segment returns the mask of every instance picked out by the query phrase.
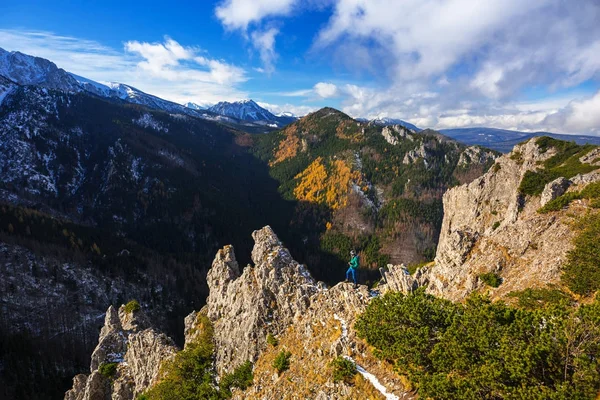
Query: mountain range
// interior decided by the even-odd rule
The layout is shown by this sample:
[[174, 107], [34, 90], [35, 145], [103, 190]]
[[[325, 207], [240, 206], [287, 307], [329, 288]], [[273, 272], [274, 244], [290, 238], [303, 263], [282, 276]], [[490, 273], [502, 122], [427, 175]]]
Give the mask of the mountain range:
[[[299, 394], [308, 398], [380, 398], [386, 388], [404, 398], [435, 397], [441, 384], [450, 393], [464, 393], [463, 375], [483, 393], [495, 379], [480, 375], [489, 362], [507, 378], [495, 390], [510, 394], [517, 390], [540, 390], [538, 399], [560, 386], [577, 393], [591, 393], [599, 377], [587, 354], [598, 354], [598, 328], [586, 320], [598, 321], [598, 312], [577, 316], [575, 308], [548, 315], [524, 311], [548, 302], [571, 307], [582, 298], [589, 303], [599, 281], [597, 269], [598, 220], [581, 227], [578, 219], [592, 217], [600, 198], [600, 150], [595, 146], [580, 146], [546, 137], [519, 144], [509, 156], [475, 145], [466, 145], [438, 132], [387, 118], [361, 122], [329, 106], [297, 119], [291, 115], [275, 116], [251, 100], [221, 104], [213, 110], [170, 102], [121, 83], [103, 84], [65, 72], [49, 61], [15, 52], [0, 51], [0, 398], [21, 399], [63, 398], [66, 388], [74, 386], [65, 399], [189, 398], [173, 390], [220, 390], [229, 399], [228, 374], [247, 361], [256, 375], [255, 387], [235, 397], [286, 398]], [[357, 250], [361, 261], [358, 288], [342, 282], [350, 250]], [[522, 329], [543, 329], [566, 318], [577, 332], [591, 332], [590, 341], [572, 348], [562, 321], [549, 332]], [[357, 368], [363, 378], [341, 383], [333, 372], [339, 365]], [[376, 311], [380, 294], [396, 291], [393, 309]], [[473, 292], [512, 302], [512, 309], [483, 297], [459, 303]], [[535, 349], [537, 364], [525, 373], [518, 363]], [[293, 363], [288, 373], [276, 366], [280, 357]], [[464, 354], [485, 354], [485, 358], [464, 362]], [[494, 135], [495, 142], [507, 142], [512, 132]], [[194, 371], [191, 377], [170, 376], [173, 371]], [[161, 370], [165, 384], [153, 391]], [[397, 375], [399, 359], [408, 375]], [[432, 336], [422, 340], [422, 324]], [[482, 347], [475, 353], [468, 347], [474, 342]], [[199, 347], [192, 344], [198, 337], [206, 339]], [[547, 337], [558, 337], [550, 349]], [[478, 139], [482, 131], [467, 134]], [[495, 343], [504, 343], [500, 354]]]
[[236, 128], [255, 133], [262, 133], [282, 126], [294, 120], [294, 117], [278, 117], [259, 106], [252, 100], [233, 103], [221, 103], [219, 107], [214, 106], [215, 111], [189, 102], [184, 106], [144, 92], [127, 84], [112, 82], [104, 84], [70, 73], [58, 67], [52, 62], [42, 58], [31, 56], [18, 52], [9, 52], [0, 48], [0, 75], [15, 83], [22, 85], [35, 85], [51, 89], [74, 93], [85, 92], [101, 97], [124, 101], [129, 103], [142, 105], [154, 109], [174, 113], [179, 113], [220, 122]]
[[250, 99], [234, 102], [220, 102], [208, 108], [208, 110], [220, 115], [232, 117], [239, 120], [253, 122], [275, 128], [279, 128], [289, 124], [297, 120], [296, 116], [290, 115], [286, 115], [276, 116], [269, 111], [259, 106], [257, 103]]

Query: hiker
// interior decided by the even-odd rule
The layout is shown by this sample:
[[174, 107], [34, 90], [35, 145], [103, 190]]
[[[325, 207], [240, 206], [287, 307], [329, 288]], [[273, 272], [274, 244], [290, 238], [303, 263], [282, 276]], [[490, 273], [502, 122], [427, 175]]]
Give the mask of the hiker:
[[346, 281], [349, 281], [349, 275], [352, 275], [352, 279], [354, 283], [354, 285], [355, 289], [357, 285], [356, 272], [356, 271], [359, 267], [359, 257], [353, 249], [350, 253], [351, 259], [349, 263], [349, 267], [346, 273]]

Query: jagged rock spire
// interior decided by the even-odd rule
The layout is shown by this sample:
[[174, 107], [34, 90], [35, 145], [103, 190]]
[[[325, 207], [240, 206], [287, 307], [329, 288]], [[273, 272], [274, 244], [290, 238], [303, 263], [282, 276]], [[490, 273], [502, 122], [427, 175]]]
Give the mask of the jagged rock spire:
[[210, 294], [207, 301], [207, 315], [215, 325], [216, 365], [218, 372], [228, 371], [247, 360], [255, 361], [261, 350], [266, 347], [266, 337], [268, 333], [279, 334], [293, 322], [296, 317], [306, 311], [310, 303], [310, 299], [318, 290], [317, 283], [304, 266], [295, 261], [270, 227], [267, 226], [252, 233], [255, 243], [252, 253], [253, 266], [247, 267], [240, 276], [232, 245], [219, 250], [207, 277]]

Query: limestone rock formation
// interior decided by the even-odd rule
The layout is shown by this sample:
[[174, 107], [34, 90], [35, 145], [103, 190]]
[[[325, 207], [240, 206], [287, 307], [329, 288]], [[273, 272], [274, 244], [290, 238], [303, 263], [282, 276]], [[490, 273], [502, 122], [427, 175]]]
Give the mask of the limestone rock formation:
[[395, 125], [391, 126], [387, 126], [383, 127], [381, 133], [384, 138], [388, 143], [392, 145], [396, 145], [400, 142], [399, 138], [406, 139], [411, 141], [415, 141], [413, 137], [410, 130], [400, 125]]
[[478, 146], [468, 146], [460, 155], [459, 160], [457, 165], [460, 167], [465, 167], [473, 163], [481, 164], [483, 165], [490, 161], [495, 159], [496, 155], [492, 152], [488, 150], [483, 149]]
[[[525, 197], [519, 193], [519, 186], [526, 172], [540, 168], [541, 163], [556, 154], [556, 150], [551, 147], [542, 151], [537, 144], [538, 139], [533, 139], [523, 144], [517, 145], [512, 152], [497, 159], [495, 164], [487, 173], [470, 183], [448, 190], [443, 197], [444, 215], [435, 262], [428, 275], [429, 283], [428, 292], [453, 300], [460, 300], [476, 289], [490, 290], [493, 298], [502, 297], [512, 291], [559, 282], [561, 268], [571, 244], [574, 233], [569, 224], [572, 220], [566, 212], [541, 214], [536, 211], [548, 201], [564, 193], [570, 182], [562, 177], [548, 184], [542, 195]], [[504, 281], [497, 289], [487, 288], [478, 276], [490, 272], [497, 273]], [[572, 179], [574, 186], [600, 180], [598, 170]]]
[[429, 271], [428, 267], [418, 268], [412, 276], [404, 264], [398, 265], [394, 265], [388, 264], [386, 269], [381, 271], [384, 278], [384, 283], [378, 287], [378, 288], [382, 294], [391, 291], [406, 293], [410, 293], [419, 287], [424, 286], [428, 284], [428, 277]]
[[572, 182], [563, 177], [559, 177], [546, 185], [541, 195], [540, 201], [540, 205], [543, 206], [552, 200], [564, 194], [567, 190]]
[[270, 227], [266, 227], [253, 233], [255, 244], [252, 254], [253, 266], [248, 266], [241, 274], [232, 247], [228, 246], [219, 251], [207, 276], [207, 281], [210, 291], [207, 301], [207, 315], [214, 324], [216, 355], [216, 367], [219, 372], [229, 371], [247, 360], [255, 361], [259, 354], [266, 346], [266, 337], [268, 333], [276, 335], [280, 333], [292, 323], [294, 319], [306, 311], [310, 303], [310, 299], [318, 290], [317, 282], [311, 276], [305, 266], [293, 260], [288, 250], [284, 247]]
[[[341, 283], [331, 288], [320, 282], [316, 282], [304, 266], [296, 262], [269, 226], [253, 233], [255, 244], [252, 253], [253, 264], [241, 271], [231, 246], [226, 246], [217, 253], [207, 279], [211, 291], [206, 306], [185, 318], [185, 335], [186, 345], [194, 341], [207, 321], [202, 315], [208, 316], [212, 327], [215, 350], [215, 369], [220, 377], [247, 360], [254, 362], [254, 384], [244, 392], [233, 390], [233, 399], [317, 398], [328, 399], [359, 398], [398, 398], [411, 399], [415, 396], [404, 388], [402, 381], [389, 364], [375, 358], [365, 343], [358, 339], [353, 324], [377, 293], [362, 285], [355, 288], [350, 283]], [[142, 312], [127, 313], [122, 306], [118, 311], [111, 307], [107, 311], [98, 346], [93, 355], [90, 375], [77, 375], [73, 380], [73, 388], [65, 394], [65, 400], [131, 400], [157, 383], [161, 364], [172, 358], [177, 350], [170, 339], [152, 329]], [[354, 385], [334, 381], [330, 362], [339, 355], [351, 359], [361, 368]], [[290, 370], [278, 375], [272, 365], [274, 357], [284, 348], [292, 353]], [[101, 373], [103, 364], [108, 362], [117, 363], [116, 373], [108, 378]], [[280, 342], [276, 347], [266, 342], [267, 334], [274, 335]]]
[[[93, 353], [90, 368], [91, 372], [89, 376], [81, 374], [76, 376], [73, 380], [73, 388], [65, 394], [65, 400], [131, 400], [158, 381], [161, 362], [173, 357], [177, 349], [170, 338], [150, 327], [149, 321], [142, 311], [126, 311], [126, 306], [121, 306], [118, 312], [114, 307], [110, 306], [106, 313], [105, 323], [101, 331], [98, 345]], [[116, 372], [110, 378], [101, 374], [102, 364], [116, 363]]]
[[416, 162], [421, 159], [427, 166], [428, 149], [426, 148], [424, 143], [421, 143], [419, 147], [409, 151], [406, 153], [402, 162], [406, 165], [410, 164], [414, 164]]

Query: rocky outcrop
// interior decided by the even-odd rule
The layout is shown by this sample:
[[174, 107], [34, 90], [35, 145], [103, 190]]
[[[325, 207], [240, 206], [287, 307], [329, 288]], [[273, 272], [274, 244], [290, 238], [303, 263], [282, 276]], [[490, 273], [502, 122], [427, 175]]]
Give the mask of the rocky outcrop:
[[[559, 282], [561, 269], [574, 236], [569, 215], [577, 214], [577, 208], [566, 212], [543, 214], [536, 212], [542, 205], [566, 191], [570, 182], [562, 177], [548, 184], [542, 196], [531, 196], [526, 198], [519, 193], [519, 186], [526, 172], [538, 169], [542, 162], [556, 154], [554, 147], [541, 151], [537, 144], [537, 138], [523, 144], [517, 145], [512, 152], [497, 159], [495, 165], [484, 175], [468, 184], [448, 190], [443, 196], [444, 216], [434, 265], [429, 272], [428, 292], [453, 300], [461, 300], [474, 290], [490, 290], [493, 298], [503, 297], [511, 291]], [[478, 276], [491, 271], [501, 276], [503, 282], [497, 289], [487, 288]], [[591, 182], [600, 177], [591, 173], [571, 180]]]
[[[233, 390], [233, 399], [317, 398], [328, 399], [357, 398], [381, 398], [384, 394], [391, 398], [413, 399], [414, 395], [405, 389], [401, 379], [386, 362], [376, 359], [367, 345], [358, 338], [353, 324], [377, 293], [362, 285], [355, 288], [349, 283], [341, 283], [331, 288], [320, 282], [316, 282], [304, 266], [296, 262], [269, 226], [253, 233], [255, 244], [252, 253], [253, 265], [240, 269], [232, 246], [226, 246], [217, 253], [207, 278], [210, 294], [206, 306], [185, 318], [185, 338], [186, 346], [193, 342], [205, 329], [210, 320], [215, 348], [215, 369], [219, 377], [249, 359], [254, 365], [254, 384], [244, 392]], [[93, 355], [90, 375], [77, 375], [73, 380], [73, 388], [65, 394], [65, 400], [131, 400], [158, 382], [161, 364], [172, 358], [177, 350], [170, 339], [149, 327], [148, 320], [141, 311], [127, 313], [122, 306], [118, 311], [111, 306], [107, 311], [98, 346]], [[360, 367], [354, 386], [334, 381], [330, 362], [339, 355], [351, 359]], [[284, 349], [292, 354], [290, 370], [278, 375], [272, 367], [274, 357]], [[101, 365], [111, 362], [117, 363], [116, 371], [112, 377], [103, 376]], [[267, 334], [275, 336], [280, 344], [266, 344]]]
[[[310, 306], [283, 332], [277, 336], [279, 343], [277, 347], [269, 346], [262, 351], [255, 364], [254, 373], [254, 385], [243, 393], [238, 394], [234, 399], [268, 399], [301, 398], [332, 399], [358, 399], [367, 398], [414, 399], [414, 395], [405, 389], [400, 378], [392, 369], [389, 364], [375, 358], [366, 344], [357, 337], [354, 324], [376, 293], [361, 284], [356, 290], [351, 283], [341, 283], [328, 289], [322, 289], [312, 296]], [[381, 392], [369, 383], [359, 374], [354, 385], [333, 382], [330, 363], [334, 359], [339, 356], [350, 359], [374, 377], [388, 393], [388, 397], [384, 397]], [[283, 348], [292, 353], [290, 369], [280, 376], [275, 373], [271, 365], [274, 358]]]
[[462, 167], [467, 167], [473, 163], [478, 164], [484, 165], [488, 162], [493, 160], [497, 157], [493, 152], [483, 149], [478, 146], [469, 146], [461, 152], [457, 166]]
[[216, 355], [216, 367], [219, 372], [229, 371], [247, 360], [255, 361], [260, 353], [266, 346], [266, 337], [268, 333], [275, 335], [280, 334], [300, 315], [309, 307], [310, 299], [318, 290], [319, 286], [309, 273], [305, 266], [293, 260], [288, 250], [284, 247], [270, 227], [266, 227], [253, 233], [255, 244], [252, 254], [253, 266], [248, 266], [241, 274], [232, 246], [227, 246], [219, 251], [207, 276], [207, 281], [210, 291], [206, 309], [208, 317], [214, 324]]
[[[89, 376], [81, 374], [76, 376], [73, 380], [73, 388], [65, 394], [65, 400], [103, 400], [107, 399], [118, 400], [131, 400], [158, 381], [161, 363], [172, 358], [177, 350], [171, 339], [151, 328], [146, 315], [141, 311], [126, 311], [126, 306], [121, 306], [118, 312], [114, 307], [110, 306], [106, 313], [104, 326], [101, 331], [98, 345], [93, 353], [90, 368], [91, 372]], [[116, 368], [113, 376], [108, 376], [102, 367], [107, 364], [114, 364]]]
[[379, 291], [383, 294], [390, 291], [409, 293], [421, 286], [426, 286], [428, 283], [428, 277], [429, 271], [428, 267], [418, 268], [412, 276], [404, 264], [398, 265], [393, 265], [389, 264], [385, 270], [381, 270], [384, 279], [383, 284], [378, 287]]
[[391, 126], [387, 126], [383, 127], [381, 133], [384, 138], [388, 143], [392, 145], [396, 145], [400, 143], [400, 139], [406, 139], [412, 141], [414, 141], [411, 131], [404, 127], [400, 125], [395, 125]]
[[413, 164], [418, 161], [422, 159], [426, 166], [427, 164], [428, 150], [423, 142], [416, 148], [407, 152], [404, 157], [402, 162], [406, 165]]
[[600, 147], [594, 149], [580, 158], [579, 160], [580, 162], [589, 164], [600, 167]]
[[543, 206], [552, 200], [564, 194], [567, 190], [572, 182], [563, 177], [559, 177], [546, 185], [541, 195], [540, 201], [540, 205]]

